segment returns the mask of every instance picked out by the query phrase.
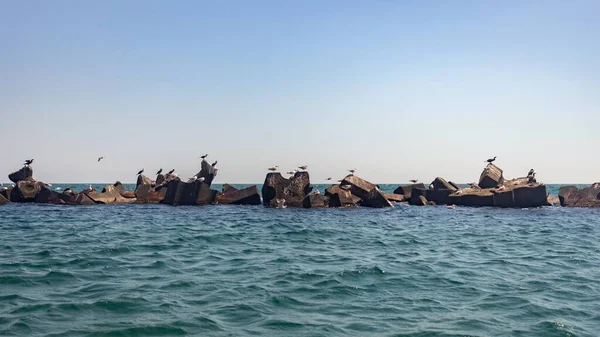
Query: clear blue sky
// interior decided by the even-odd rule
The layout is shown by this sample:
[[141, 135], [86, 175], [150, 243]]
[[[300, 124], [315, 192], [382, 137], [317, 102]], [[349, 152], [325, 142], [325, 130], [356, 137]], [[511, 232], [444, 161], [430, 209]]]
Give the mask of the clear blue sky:
[[596, 153], [600, 145], [600, 1], [127, 1], [14, 1], [0, 1], [0, 176], [19, 168], [25, 158], [34, 158], [35, 178], [50, 182], [86, 182], [133, 181], [138, 170], [176, 169], [184, 176], [198, 171], [200, 155], [209, 152], [211, 160], [219, 160], [219, 182], [262, 182], [268, 166], [279, 165], [284, 171], [306, 163], [314, 181], [343, 177], [347, 168], [356, 167], [360, 176], [375, 182], [404, 182], [415, 177], [428, 182], [438, 175], [457, 182], [476, 181], [487, 157], [496, 156], [507, 177], [523, 175], [533, 166], [544, 183], [600, 181], [600, 160]]

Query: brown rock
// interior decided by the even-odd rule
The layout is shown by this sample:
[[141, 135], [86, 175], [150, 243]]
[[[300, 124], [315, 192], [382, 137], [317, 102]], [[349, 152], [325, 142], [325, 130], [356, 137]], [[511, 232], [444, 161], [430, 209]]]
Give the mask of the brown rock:
[[8, 176], [11, 181], [16, 184], [20, 181], [26, 180], [31, 181], [33, 181], [33, 169], [29, 166], [24, 166], [19, 170], [10, 174]]
[[424, 206], [428, 204], [428, 202], [427, 198], [423, 195], [419, 195], [413, 194], [410, 200], [409, 201], [409, 205], [418, 206]]
[[0, 194], [0, 205], [2, 205], [6, 204], [10, 202], [7, 198]]
[[73, 196], [68, 194], [60, 193], [49, 189], [44, 185], [40, 190], [35, 199], [36, 204], [37, 203], [63, 204], [71, 203], [74, 199]]
[[205, 181], [202, 181], [210, 187], [213, 181], [217, 174], [217, 170], [209, 163], [204, 159], [202, 159], [201, 165], [201, 169], [196, 175], [197, 178], [203, 177]]
[[151, 180], [151, 179], [144, 175], [138, 175], [136, 185], [136, 189], [141, 185], [148, 185], [152, 187], [156, 185], [154, 181]]
[[38, 193], [45, 185], [41, 182], [25, 180], [21, 180], [16, 184], [15, 188], [11, 191], [10, 200], [13, 202], [34, 202]]
[[513, 191], [511, 190], [506, 190], [504, 191], [493, 191], [493, 205], [496, 207], [508, 208], [509, 207], [515, 207], [515, 204], [513, 196]]
[[547, 193], [546, 186], [542, 184], [537, 184], [535, 185], [531, 185], [519, 187], [513, 189], [513, 196], [515, 204], [515, 207], [524, 208], [539, 207], [547, 205]]
[[454, 191], [455, 190], [445, 189], [431, 189], [425, 191], [425, 195], [428, 200], [432, 202], [434, 202], [438, 205], [445, 205], [450, 204], [450, 200], [449, 197]]
[[557, 196], [549, 195], [547, 197], [547, 202], [548, 206], [560, 206], [560, 201], [558, 197]]
[[94, 191], [89, 192], [85, 192], [86, 195], [96, 203], [104, 204], [119, 203], [133, 203], [134, 199], [125, 198], [121, 196], [118, 189], [113, 185], [106, 185], [103, 189], [101, 193]]
[[166, 179], [165, 180], [165, 175], [161, 174], [158, 174], [156, 178], [156, 184], [157, 186], [162, 184]]
[[560, 188], [559, 193], [559, 198], [561, 206], [570, 207], [600, 207], [600, 188], [596, 188], [593, 184], [591, 187], [580, 189], [574, 186], [564, 186]]
[[294, 176], [289, 179], [284, 178], [278, 171], [273, 173], [268, 173], [262, 188], [262, 194], [263, 204], [267, 206], [271, 206], [271, 200], [276, 199], [283, 199], [288, 207], [303, 207], [304, 198], [309, 194], [312, 189], [308, 172], [297, 172]]
[[503, 175], [503, 171], [498, 167], [491, 163], [486, 166], [486, 167], [481, 174], [478, 186], [483, 189], [494, 188], [499, 186], [503, 184], [504, 180]]
[[390, 207], [394, 207], [390, 202], [385, 196], [378, 188], [374, 188], [364, 196], [361, 200], [360, 205], [366, 207], [381, 208]]
[[357, 176], [353, 175], [349, 175], [344, 178], [339, 186], [348, 185], [352, 186], [350, 190], [353, 195], [357, 196], [362, 199], [371, 191], [377, 188], [377, 186]]
[[468, 193], [463, 193], [460, 199], [460, 203], [455, 203], [456, 205], [471, 206], [477, 207], [486, 206], [494, 206], [494, 194], [489, 190], [481, 190], [477, 191], [473, 191]]
[[362, 200], [358, 197], [351, 194], [349, 190], [340, 189], [339, 185], [333, 185], [325, 190], [325, 196], [329, 196], [329, 207], [356, 207], [360, 202]]
[[392, 202], [403, 202], [405, 201], [405, 197], [404, 195], [396, 194], [384, 193], [385, 198], [389, 201]]
[[432, 183], [431, 182], [430, 186], [432, 185], [433, 186], [433, 190], [445, 190], [456, 191], [458, 188], [452, 184], [451, 184], [444, 179], [440, 177], [436, 177]]
[[76, 195], [69, 204], [76, 205], [95, 205], [96, 203], [84, 193], [80, 193]]
[[306, 208], [323, 208], [328, 206], [328, 202], [324, 196], [320, 194], [316, 194], [314, 193], [307, 196], [306, 196], [303, 202], [303, 207]]
[[[256, 185], [250, 186], [239, 190], [229, 185], [226, 184], [223, 186], [224, 192], [217, 195], [217, 203], [224, 204], [249, 205], [259, 205], [262, 203], [261, 198]], [[224, 186], [227, 185], [228, 187]]]

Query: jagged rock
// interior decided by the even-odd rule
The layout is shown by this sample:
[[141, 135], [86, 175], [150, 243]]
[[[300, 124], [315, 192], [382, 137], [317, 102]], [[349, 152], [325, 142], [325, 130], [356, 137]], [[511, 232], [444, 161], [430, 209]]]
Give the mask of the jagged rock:
[[423, 183], [418, 183], [416, 184], [412, 184], [408, 185], [400, 186], [393, 191], [394, 194], [404, 195], [404, 199], [408, 200], [411, 198], [413, 189], [420, 189], [424, 191], [425, 187]]
[[112, 185], [106, 185], [103, 189], [101, 193], [95, 191], [85, 192], [86, 195], [96, 203], [102, 204], [121, 203], [132, 203], [135, 199], [126, 198], [122, 197], [120, 193], [118, 188], [111, 184]]
[[260, 205], [262, 202], [257, 186], [255, 185], [244, 188], [240, 190], [237, 189], [232, 186], [225, 184], [223, 187], [224, 192], [217, 195], [217, 203], [224, 204], [247, 205]]
[[38, 203], [62, 204], [66, 204], [72, 202], [74, 198], [72, 195], [57, 192], [47, 188], [45, 185], [40, 190], [38, 194], [36, 195], [35, 202]]
[[144, 175], [138, 175], [136, 185], [136, 190], [140, 185], [144, 184], [145, 185], [149, 185], [152, 187], [154, 187], [156, 185], [154, 181], [153, 181], [148, 177]]
[[560, 188], [559, 193], [559, 198], [561, 206], [570, 207], [600, 207], [600, 188], [595, 188], [593, 184], [591, 187], [580, 189], [574, 186], [564, 186]]
[[306, 196], [303, 202], [303, 207], [306, 208], [323, 208], [328, 206], [328, 202], [324, 196], [320, 194], [316, 194], [314, 193], [307, 196]]
[[406, 200], [404, 195], [398, 194], [396, 194], [384, 193], [385, 198], [389, 201], [392, 202], [403, 202]]
[[10, 174], [9, 174], [8, 178], [14, 183], [16, 184], [20, 181], [26, 180], [31, 181], [33, 181], [33, 169], [29, 166], [24, 166], [19, 170]]
[[294, 176], [289, 179], [286, 179], [278, 172], [267, 173], [262, 189], [263, 204], [267, 206], [271, 206], [271, 200], [276, 199], [283, 199], [288, 207], [303, 207], [303, 203], [305, 196], [309, 194], [312, 189], [308, 172], [297, 172]]
[[340, 186], [347, 185], [351, 186], [350, 190], [352, 194], [362, 199], [371, 191], [377, 188], [377, 186], [357, 176], [353, 175], [349, 175], [344, 178], [340, 184]]
[[172, 205], [200, 205], [204, 204], [215, 203], [218, 191], [209, 189], [211, 188], [206, 183], [198, 181], [191, 182], [189, 183], [178, 180], [171, 180], [168, 184], [165, 196], [161, 203]]
[[446, 190], [455, 191], [458, 189], [455, 185], [451, 184], [444, 179], [440, 177], [436, 177], [432, 183], [429, 185], [433, 187], [433, 190]]
[[479, 184], [478, 184], [480, 188], [484, 189], [493, 188], [497, 187], [503, 184], [504, 180], [503, 175], [503, 171], [498, 167], [491, 163], [486, 166], [486, 167], [483, 171], [480, 176]]
[[217, 174], [217, 170], [209, 163], [204, 159], [203, 159], [201, 163], [201, 169], [196, 175], [197, 178], [203, 177], [205, 181], [202, 181], [210, 187], [214, 178]]
[[96, 203], [88, 196], [84, 193], [80, 193], [76, 195], [69, 204], [76, 205], [95, 205]]
[[7, 198], [0, 194], [0, 205], [2, 205], [6, 204], [10, 202]]
[[43, 182], [24, 180], [20, 180], [16, 185], [11, 192], [10, 199], [13, 202], [34, 202], [38, 193], [41, 189], [41, 188], [45, 186]]
[[225, 193], [237, 191], [239, 190], [233, 186], [226, 183], [227, 184], [223, 184], [222, 188], [222, 192]]
[[350, 191], [342, 189], [337, 185], [333, 185], [325, 190], [325, 196], [329, 196], [329, 207], [354, 207], [358, 205], [361, 200], [359, 197], [352, 195]]
[[535, 185], [518, 187], [513, 189], [513, 196], [515, 204], [515, 207], [522, 208], [540, 207], [547, 204], [547, 195], [546, 186], [541, 184]]
[[361, 200], [360, 205], [366, 207], [380, 208], [389, 207], [394, 207], [390, 202], [385, 196], [378, 188], [374, 188], [365, 195]]
[[157, 186], [163, 183], [166, 179], [165, 180], [165, 175], [161, 174], [158, 174], [156, 178], [156, 184]]

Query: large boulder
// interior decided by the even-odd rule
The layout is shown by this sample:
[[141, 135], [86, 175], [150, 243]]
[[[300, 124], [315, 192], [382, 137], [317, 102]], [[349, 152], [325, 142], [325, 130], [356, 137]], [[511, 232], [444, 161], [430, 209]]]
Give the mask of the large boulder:
[[423, 206], [427, 205], [428, 201], [428, 200], [426, 196], [426, 190], [422, 189], [413, 189], [412, 194], [411, 192], [411, 197], [409, 200], [409, 205], [418, 206]]
[[14, 188], [15, 187], [11, 186], [7, 188], [0, 189], [0, 195], [4, 196], [4, 197], [10, 201], [10, 198], [12, 191]]
[[340, 184], [341, 187], [345, 185], [350, 186], [350, 192], [361, 199], [360, 206], [380, 208], [385, 207], [393, 207], [393, 205], [387, 200], [383, 194], [379, 189], [378, 186], [359, 177], [354, 175], [349, 175], [344, 178]]
[[355, 196], [348, 190], [341, 189], [338, 185], [333, 185], [325, 190], [325, 196], [329, 196], [329, 207], [354, 207], [358, 205], [361, 200], [359, 197]]
[[600, 207], [600, 187], [592, 185], [591, 187], [580, 189], [575, 186], [564, 186], [560, 188], [559, 193], [559, 198], [561, 206], [570, 207]]
[[360, 205], [366, 207], [381, 208], [390, 207], [394, 207], [391, 203], [385, 196], [378, 188], [374, 188], [365, 195], [361, 200]]
[[96, 203], [86, 194], [82, 192], [74, 196], [72, 200], [68, 204], [75, 205], [95, 205]]
[[515, 207], [515, 204], [512, 190], [506, 190], [502, 191], [492, 190], [493, 196], [493, 203], [494, 207], [508, 208], [509, 207]]
[[483, 171], [480, 176], [479, 183], [479, 187], [483, 189], [494, 188], [502, 185], [504, 181], [503, 172], [500, 168], [491, 163], [486, 166], [486, 167]]
[[542, 184], [537, 184], [533, 185], [530, 185], [518, 187], [513, 189], [513, 196], [515, 204], [515, 207], [522, 208], [526, 208], [546, 206], [547, 204], [547, 193], [546, 186]]
[[45, 187], [45, 184], [37, 181], [22, 180], [18, 182], [11, 192], [10, 200], [13, 202], [35, 202], [36, 197], [42, 188]]
[[0, 194], [0, 205], [2, 205], [6, 204], [10, 202], [7, 198]]
[[436, 177], [432, 183], [430, 184], [430, 188], [431, 186], [433, 190], [445, 190], [456, 191], [458, 188], [452, 183], [450, 183], [443, 178], [439, 177]]
[[431, 189], [425, 191], [425, 195], [427, 199], [428, 200], [433, 202], [437, 205], [446, 205], [451, 203], [449, 197], [456, 190], [446, 189]]
[[256, 185], [250, 186], [239, 190], [229, 185], [225, 184], [223, 187], [224, 192], [218, 194], [217, 199], [217, 203], [224, 204], [247, 205], [260, 205], [262, 202], [258, 189]]
[[136, 185], [136, 189], [141, 185], [146, 185], [155, 186], [156, 184], [155, 182], [148, 177], [144, 175], [138, 175]]
[[459, 202], [453, 202], [453, 204], [465, 206], [479, 207], [483, 206], [487, 206], [491, 207], [494, 206], [494, 194], [489, 190], [471, 190], [473, 191], [463, 193], [458, 201]]
[[394, 195], [395, 194], [403, 195], [406, 200], [408, 200], [411, 198], [411, 194], [413, 189], [420, 189], [424, 191], [425, 187], [423, 183], [416, 183], [418, 184], [413, 184], [400, 186], [393, 191]]
[[397, 202], [402, 202], [406, 201], [405, 197], [404, 195], [389, 193], [384, 193], [385, 198], [389, 201], [399, 203]]
[[24, 180], [33, 181], [33, 169], [29, 166], [24, 166], [19, 170], [10, 174], [8, 176], [11, 181], [16, 184], [17, 183]]
[[327, 197], [324, 196], [320, 194], [314, 193], [312, 193], [305, 197], [305, 198], [303, 202], [303, 207], [306, 208], [321, 208], [328, 207], [328, 202]]
[[73, 195], [63, 193], [59, 193], [44, 186], [40, 190], [38, 194], [36, 195], [35, 202], [38, 203], [62, 204], [67, 204], [71, 203], [74, 199]]
[[271, 206], [271, 201], [275, 199], [280, 199], [285, 200], [285, 205], [289, 207], [303, 207], [304, 198], [311, 192], [312, 188], [310, 184], [310, 178], [308, 172], [297, 172], [294, 176], [289, 179], [285, 178], [278, 172], [267, 173], [262, 189], [262, 194], [263, 204], [267, 206]]
[[119, 188], [112, 185], [107, 185], [103, 188], [102, 192], [98, 193], [97, 191], [91, 191], [85, 192], [87, 196], [91, 199], [96, 203], [100, 204], [123, 203], [132, 203], [135, 199], [128, 198], [124, 198], [121, 194]]
[[214, 203], [216, 202], [218, 191], [210, 189], [209, 185], [203, 182], [197, 181], [189, 182], [184, 182], [180, 180], [173, 180], [168, 183], [166, 192], [164, 198], [161, 203], [172, 205], [198, 205]]
[[213, 181], [217, 174], [217, 169], [214, 167], [204, 159], [203, 159], [201, 163], [201, 169], [196, 175], [197, 178], [203, 177], [205, 181], [202, 181], [210, 187]]
[[161, 184], [166, 180], [165, 175], [161, 174], [158, 174], [156, 178], [156, 182], [155, 182], [157, 186]]

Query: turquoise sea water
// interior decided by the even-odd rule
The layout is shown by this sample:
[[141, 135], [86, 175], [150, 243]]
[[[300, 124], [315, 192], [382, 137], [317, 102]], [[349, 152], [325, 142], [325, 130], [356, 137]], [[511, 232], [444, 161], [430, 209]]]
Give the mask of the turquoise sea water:
[[10, 204], [0, 207], [0, 336], [466, 336], [600, 336], [600, 210], [552, 207], [525, 209], [418, 207], [399, 205], [392, 209], [267, 209], [261, 206], [227, 206], [173, 207], [161, 205], [129, 205], [61, 206]]

